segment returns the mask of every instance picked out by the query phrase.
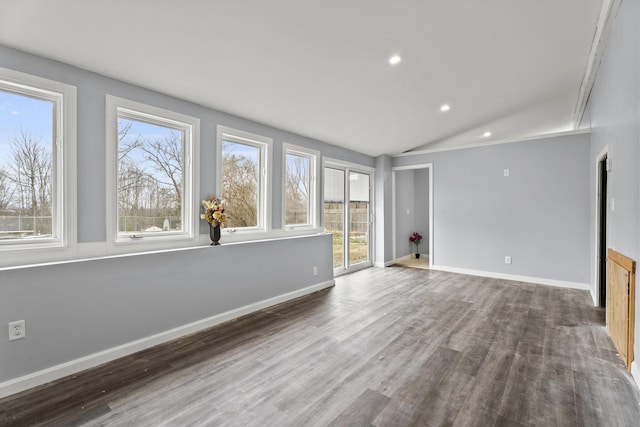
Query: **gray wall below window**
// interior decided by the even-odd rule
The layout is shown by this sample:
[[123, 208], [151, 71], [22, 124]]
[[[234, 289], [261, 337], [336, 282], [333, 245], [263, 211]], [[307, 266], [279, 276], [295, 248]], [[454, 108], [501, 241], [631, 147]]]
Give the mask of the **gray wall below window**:
[[[0, 383], [131, 342], [242, 307], [318, 284], [331, 282], [333, 277], [330, 234], [289, 239], [199, 247], [161, 253], [119, 257], [0, 271], [0, 311], [3, 325], [12, 320], [26, 319], [26, 339], [9, 342], [4, 335], [0, 341]], [[318, 276], [313, 276], [313, 266], [318, 266]]]
[[[573, 282], [584, 284], [589, 282], [589, 159], [590, 141], [589, 134], [574, 134], [498, 145], [395, 157], [393, 167], [433, 163], [434, 243], [432, 261], [438, 266]], [[504, 263], [505, 255], [513, 257], [511, 266]], [[502, 171], [510, 168], [510, 177], [504, 177]]]

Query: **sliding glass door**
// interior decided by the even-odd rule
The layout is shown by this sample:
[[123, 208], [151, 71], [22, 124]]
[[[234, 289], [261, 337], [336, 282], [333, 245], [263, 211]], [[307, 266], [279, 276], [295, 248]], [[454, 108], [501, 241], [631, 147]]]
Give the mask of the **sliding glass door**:
[[358, 172], [349, 172], [349, 201], [348, 208], [349, 228], [348, 260], [349, 266], [369, 262], [370, 258], [369, 242], [370, 230], [370, 175]]
[[324, 227], [326, 232], [333, 235], [333, 262], [335, 275], [359, 268], [370, 266], [371, 262], [371, 172], [353, 170], [348, 166], [332, 165], [324, 167]]
[[324, 168], [324, 224], [325, 232], [332, 234], [333, 238], [333, 266], [334, 270], [345, 268], [344, 251], [345, 219], [345, 171], [328, 167]]

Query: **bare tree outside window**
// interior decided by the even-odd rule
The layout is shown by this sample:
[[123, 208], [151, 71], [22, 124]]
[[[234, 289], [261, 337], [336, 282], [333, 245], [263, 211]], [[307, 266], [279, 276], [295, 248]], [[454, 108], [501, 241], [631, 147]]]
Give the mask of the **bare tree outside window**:
[[38, 237], [48, 237], [53, 235], [52, 219], [54, 178], [53, 173], [53, 158], [52, 149], [54, 128], [53, 124], [54, 110], [53, 102], [4, 91], [0, 91], [0, 176], [0, 239], [14, 239]]
[[51, 147], [42, 146], [42, 137], [38, 137], [26, 130], [22, 130], [19, 134], [12, 139], [9, 166], [9, 176], [20, 198], [21, 206], [29, 211], [34, 216], [51, 216]]
[[11, 184], [10, 179], [8, 172], [3, 169], [0, 169], [0, 214], [9, 210], [13, 200], [14, 190]]
[[285, 205], [286, 203], [285, 225], [297, 225], [310, 224], [310, 190], [311, 182], [310, 167], [311, 159], [307, 156], [287, 153], [286, 156], [286, 183], [285, 181], [286, 194]]
[[226, 211], [229, 215], [226, 227], [258, 227], [258, 221], [260, 186], [260, 178], [259, 174], [260, 168], [260, 148], [255, 146], [226, 140], [222, 140], [222, 196], [226, 201]]
[[118, 232], [125, 233], [170, 231], [182, 230], [182, 185], [184, 165], [184, 144], [185, 136], [182, 130], [127, 118], [118, 117], [118, 174], [117, 183], [118, 205]]

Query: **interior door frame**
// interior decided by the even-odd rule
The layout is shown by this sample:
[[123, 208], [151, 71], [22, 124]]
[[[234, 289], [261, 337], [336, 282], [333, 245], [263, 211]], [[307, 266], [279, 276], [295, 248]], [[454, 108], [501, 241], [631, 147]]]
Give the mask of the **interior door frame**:
[[[353, 163], [325, 157], [322, 158], [322, 176], [326, 167], [344, 171], [345, 177], [344, 189], [345, 207], [344, 211], [343, 260], [343, 267], [334, 268], [334, 276], [337, 276], [373, 266], [373, 255], [375, 252], [375, 229], [374, 225], [375, 195], [375, 169], [370, 167]], [[348, 258], [349, 252], [349, 243], [348, 234], [350, 230], [349, 217], [350, 190], [349, 179], [349, 174], [353, 172], [369, 175], [369, 207], [368, 248], [368, 256], [367, 260], [351, 265]], [[323, 179], [321, 192], [323, 197], [322, 204], [322, 226], [324, 229], [324, 181]]]
[[428, 196], [429, 226], [428, 224], [429, 232], [428, 244], [429, 248], [428, 266], [431, 268], [435, 264], [434, 245], [434, 220], [433, 197], [433, 163], [426, 163], [413, 165], [392, 167], [392, 236], [392, 256], [395, 263], [396, 259], [396, 190], [396, 173], [399, 171], [428, 169], [429, 182], [428, 189], [429, 193]]
[[[605, 260], [607, 256], [606, 249], [604, 254], [600, 254], [601, 239], [600, 226], [601, 219], [600, 208], [600, 194], [601, 180], [599, 170], [600, 163], [605, 159], [609, 160], [609, 145], [606, 145], [602, 151], [596, 156], [595, 161], [595, 214], [594, 237], [595, 244], [594, 253], [594, 284], [592, 297], [595, 306], [600, 306], [601, 296], [601, 290], [603, 286], [606, 287], [606, 283], [600, 283], [601, 267], [600, 257], [603, 256]], [[605, 208], [608, 214], [608, 200], [605, 200]], [[605, 235], [607, 234], [608, 220], [606, 225], [605, 223]], [[607, 177], [607, 182], [609, 181]]]

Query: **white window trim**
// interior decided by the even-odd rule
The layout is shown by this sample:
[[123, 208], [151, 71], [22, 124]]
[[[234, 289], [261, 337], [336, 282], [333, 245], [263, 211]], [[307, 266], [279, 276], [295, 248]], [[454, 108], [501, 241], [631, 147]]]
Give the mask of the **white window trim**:
[[[320, 183], [318, 179], [320, 172], [320, 153], [319, 151], [306, 148], [283, 142], [282, 157], [282, 227], [286, 234], [295, 231], [307, 231], [318, 232], [318, 199]], [[286, 225], [286, 185], [287, 169], [286, 156], [289, 154], [296, 155], [309, 158], [310, 162], [309, 169], [311, 185], [310, 183], [309, 208], [309, 223], [305, 224]]]
[[66, 257], [73, 252], [77, 244], [77, 97], [76, 87], [59, 82], [34, 76], [5, 68], [0, 68], [0, 88], [7, 91], [36, 97], [54, 102], [56, 114], [54, 118], [54, 125], [56, 129], [54, 147], [52, 151], [55, 167], [55, 196], [52, 201], [55, 207], [52, 213], [55, 217], [52, 226], [56, 234], [55, 238], [34, 239], [27, 242], [16, 240], [0, 243], [0, 267], [38, 263]]
[[[222, 228], [222, 231], [225, 235], [225, 241], [231, 242], [238, 241], [253, 240], [266, 237], [271, 233], [272, 187], [271, 179], [272, 167], [272, 156], [273, 140], [270, 138], [220, 125], [217, 125], [217, 131], [216, 154], [216, 195], [224, 198], [222, 191], [222, 143], [223, 139], [260, 148], [260, 168], [261, 184], [259, 200], [258, 223], [257, 227], [235, 228]], [[228, 213], [233, 216], [233, 211]]]
[[[111, 252], [127, 252], [133, 247], [136, 251], [178, 247], [184, 246], [185, 242], [195, 242], [198, 236], [199, 204], [197, 197], [199, 193], [199, 171], [200, 119], [175, 112], [106, 94], [106, 200], [107, 204], [106, 215], [107, 242]], [[120, 115], [135, 120], [140, 120], [154, 124], [184, 129], [185, 133], [184, 162], [182, 201], [184, 211], [182, 219], [183, 230], [178, 232], [139, 233], [133, 234], [119, 234], [117, 223], [117, 180], [118, 176], [117, 151], [118, 119]]]

